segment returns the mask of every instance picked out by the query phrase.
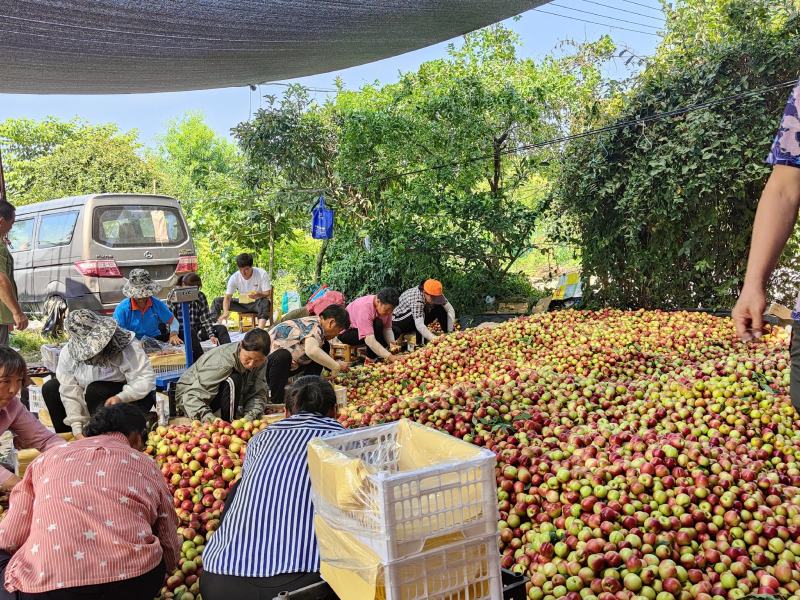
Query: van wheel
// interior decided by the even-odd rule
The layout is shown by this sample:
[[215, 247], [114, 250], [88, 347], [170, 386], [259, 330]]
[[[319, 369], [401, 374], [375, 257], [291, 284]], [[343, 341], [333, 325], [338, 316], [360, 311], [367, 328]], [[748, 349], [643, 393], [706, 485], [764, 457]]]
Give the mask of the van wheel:
[[67, 312], [67, 305], [65, 300], [62, 296], [54, 295], [47, 298], [44, 307], [44, 324], [42, 332], [45, 336], [56, 338], [61, 337], [64, 332], [64, 324]]

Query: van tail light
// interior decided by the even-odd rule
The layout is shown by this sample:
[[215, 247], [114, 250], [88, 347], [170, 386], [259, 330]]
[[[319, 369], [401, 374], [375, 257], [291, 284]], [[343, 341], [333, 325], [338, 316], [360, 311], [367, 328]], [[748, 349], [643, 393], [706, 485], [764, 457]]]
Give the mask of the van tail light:
[[198, 260], [197, 256], [184, 256], [179, 258], [176, 269], [175, 273], [178, 274], [196, 272], [198, 269]]
[[90, 277], [109, 278], [120, 278], [123, 276], [114, 260], [83, 260], [74, 263], [75, 267], [82, 275]]

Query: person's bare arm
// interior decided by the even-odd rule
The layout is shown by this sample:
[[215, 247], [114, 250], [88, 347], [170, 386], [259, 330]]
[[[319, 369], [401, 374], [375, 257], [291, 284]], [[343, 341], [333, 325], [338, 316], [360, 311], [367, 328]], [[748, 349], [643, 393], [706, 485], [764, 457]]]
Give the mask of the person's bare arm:
[[257, 299], [262, 298], [266, 298], [272, 301], [273, 297], [273, 288], [269, 288], [268, 290], [264, 291], [259, 291], [249, 292], [252, 297]]
[[232, 298], [232, 294], [228, 294], [226, 293], [223, 298], [223, 304], [222, 313], [219, 317], [218, 321], [225, 321], [229, 317], [230, 311], [230, 305]]
[[304, 344], [305, 354], [314, 361], [332, 372], [337, 372], [342, 369], [342, 365], [325, 352], [319, 344], [317, 340], [311, 337], [306, 337]]
[[23, 330], [27, 328], [28, 320], [23, 311], [14, 293], [13, 285], [6, 273], [0, 273], [0, 301], [8, 307], [11, 311], [16, 329]]
[[382, 358], [389, 360], [394, 358], [392, 354], [378, 342], [374, 334], [369, 334], [364, 339], [365, 344], [377, 355]]
[[778, 165], [774, 169], [764, 189], [756, 212], [745, 280], [738, 300], [732, 314], [738, 335], [744, 340], [760, 337], [763, 325], [762, 317], [766, 306], [766, 286], [783, 249], [791, 234], [797, 218], [800, 205], [800, 168]]

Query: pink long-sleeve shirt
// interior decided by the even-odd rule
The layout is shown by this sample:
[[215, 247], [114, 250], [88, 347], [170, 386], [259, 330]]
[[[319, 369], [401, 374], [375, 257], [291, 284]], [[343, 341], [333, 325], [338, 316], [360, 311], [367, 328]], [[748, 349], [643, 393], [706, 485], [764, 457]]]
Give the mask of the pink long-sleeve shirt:
[[[10, 430], [19, 438], [19, 445], [24, 448], [32, 448], [43, 452], [48, 449], [65, 443], [64, 439], [44, 427], [36, 417], [26, 409], [17, 396], [8, 405], [0, 410], [0, 434]], [[13, 474], [5, 469], [0, 468], [0, 484], [4, 483]]]
[[169, 490], [155, 462], [146, 455], [131, 448], [125, 436], [120, 433], [111, 433], [75, 441], [42, 454], [28, 468], [22, 481], [12, 492], [8, 514], [0, 523], [0, 547], [13, 555], [6, 570], [5, 587], [7, 591], [21, 591], [34, 594], [58, 589], [101, 584], [134, 578], [155, 568], [163, 558], [168, 571], [174, 570], [180, 555], [180, 541], [177, 534], [177, 519]]

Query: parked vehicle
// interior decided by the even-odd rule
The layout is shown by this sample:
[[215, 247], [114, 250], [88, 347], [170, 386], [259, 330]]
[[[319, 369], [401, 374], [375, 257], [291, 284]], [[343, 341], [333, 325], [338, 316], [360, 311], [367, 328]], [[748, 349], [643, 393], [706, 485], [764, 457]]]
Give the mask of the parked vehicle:
[[64, 302], [69, 310], [84, 308], [110, 315], [123, 297], [121, 290], [128, 273], [135, 268], [146, 268], [163, 287], [159, 297], [166, 298], [180, 274], [198, 270], [194, 244], [178, 201], [167, 196], [131, 194], [94, 194], [59, 199], [18, 207], [15, 224], [8, 236], [15, 264], [15, 277], [20, 301], [25, 311], [34, 314], [43, 314], [46, 305]]

